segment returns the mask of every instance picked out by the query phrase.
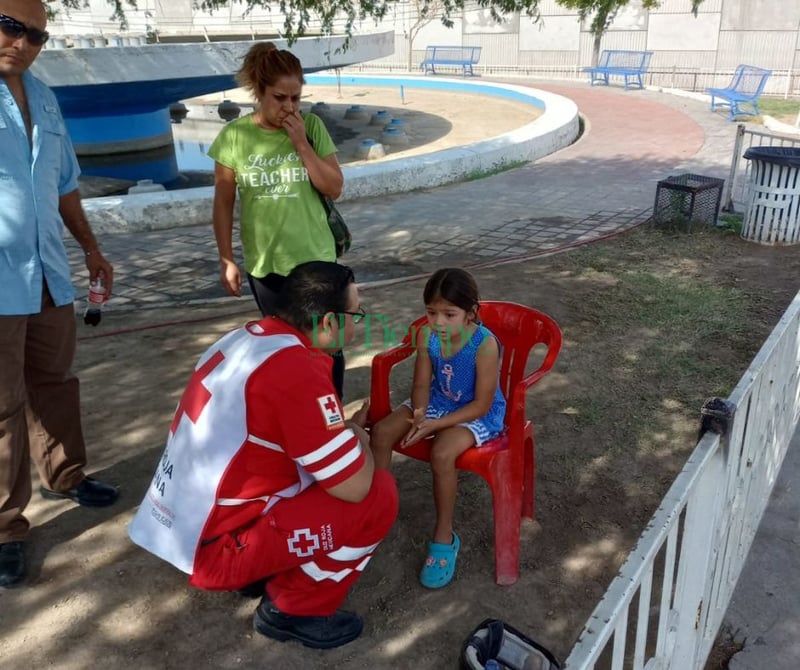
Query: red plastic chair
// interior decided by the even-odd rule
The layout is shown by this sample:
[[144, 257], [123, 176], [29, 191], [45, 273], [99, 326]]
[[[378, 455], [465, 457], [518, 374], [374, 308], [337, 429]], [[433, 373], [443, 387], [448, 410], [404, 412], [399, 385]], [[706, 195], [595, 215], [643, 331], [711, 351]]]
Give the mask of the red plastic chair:
[[[495, 527], [495, 564], [497, 585], [511, 585], [518, 580], [521, 517], [534, 518], [535, 449], [532, 422], [525, 418], [525, 394], [528, 388], [541, 379], [554, 365], [562, 344], [561, 330], [553, 319], [536, 309], [514, 303], [497, 301], [482, 301], [479, 314], [484, 325], [496, 335], [502, 346], [502, 361], [499, 384], [507, 402], [504, 434], [479, 448], [466, 450], [456, 461], [457, 468], [479, 474], [488, 484], [492, 492]], [[391, 412], [389, 381], [391, 369], [414, 352], [417, 331], [428, 322], [423, 317], [413, 322], [400, 345], [375, 356], [372, 362], [370, 409], [370, 418], [374, 423]], [[530, 350], [541, 342], [547, 346], [547, 352], [539, 368], [523, 378]], [[395, 447], [401, 454], [429, 462], [432, 438], [400, 450]]]

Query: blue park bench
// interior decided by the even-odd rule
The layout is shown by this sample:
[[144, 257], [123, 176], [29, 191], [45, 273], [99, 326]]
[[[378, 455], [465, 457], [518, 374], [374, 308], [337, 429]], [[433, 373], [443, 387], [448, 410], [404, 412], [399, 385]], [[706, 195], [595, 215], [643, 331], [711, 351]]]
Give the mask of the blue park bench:
[[653, 53], [649, 51], [617, 50], [603, 50], [596, 66], [582, 68], [583, 71], [589, 73], [592, 87], [596, 82], [602, 82], [609, 85], [609, 75], [624, 76], [624, 88], [628, 90], [630, 78], [635, 78], [639, 88], [643, 88], [642, 76], [646, 71]]
[[420, 67], [426, 75], [428, 73], [436, 74], [435, 66], [450, 66], [461, 67], [463, 76], [469, 75], [474, 77], [473, 66], [478, 63], [482, 47], [478, 46], [428, 46], [426, 49], [425, 59], [421, 62]]
[[[729, 120], [733, 120], [736, 116], [750, 113], [740, 109], [741, 103], [750, 105], [755, 116], [759, 115], [757, 100], [761, 94], [772, 71], [770, 70], [743, 64], [739, 64], [730, 83], [726, 88], [709, 88], [705, 91], [711, 95], [711, 112], [715, 111], [716, 107], [723, 106], [729, 106]], [[716, 101], [716, 97], [721, 99], [724, 101]]]

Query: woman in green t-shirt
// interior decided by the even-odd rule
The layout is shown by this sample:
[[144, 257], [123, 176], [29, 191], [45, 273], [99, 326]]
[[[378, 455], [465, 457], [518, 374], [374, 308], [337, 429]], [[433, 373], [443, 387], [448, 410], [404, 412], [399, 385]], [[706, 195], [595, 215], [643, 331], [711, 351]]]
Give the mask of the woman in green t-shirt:
[[[207, 154], [215, 160], [215, 192], [213, 208], [213, 226], [219, 254], [221, 284], [229, 295], [240, 296], [243, 276], [234, 258], [232, 239], [235, 199], [238, 190], [241, 205], [240, 232], [246, 276], [262, 315], [273, 314], [275, 297], [281, 276], [286, 276], [296, 265], [313, 260], [336, 261], [335, 247], [318, 191], [334, 199], [342, 193], [343, 175], [336, 157], [336, 148], [321, 119], [313, 114], [300, 115], [300, 99], [305, 79], [300, 61], [289, 50], [280, 50], [271, 42], [257, 43], [249, 50], [237, 75], [237, 82], [252, 93], [258, 104], [254, 112], [228, 123], [218, 135]], [[337, 354], [334, 358], [334, 383], [341, 396], [345, 361]]]

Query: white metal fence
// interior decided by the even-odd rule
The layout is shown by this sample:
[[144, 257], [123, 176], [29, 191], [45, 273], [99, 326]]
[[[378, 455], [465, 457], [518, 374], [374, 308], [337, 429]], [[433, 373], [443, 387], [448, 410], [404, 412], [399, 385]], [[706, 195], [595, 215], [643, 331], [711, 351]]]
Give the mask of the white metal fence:
[[727, 211], [742, 210], [745, 206], [747, 181], [750, 173], [750, 161], [743, 160], [743, 156], [747, 149], [753, 146], [775, 146], [800, 147], [800, 136], [793, 137], [765, 131], [750, 129], [743, 124], [738, 124], [729, 175], [724, 187], [722, 197], [722, 209]]
[[608, 590], [595, 609], [565, 663], [565, 670], [590, 670], [596, 668], [647, 670], [700, 670], [707, 659], [800, 416], [800, 296], [799, 292], [725, 403], [735, 413], [725, 436], [706, 431]]

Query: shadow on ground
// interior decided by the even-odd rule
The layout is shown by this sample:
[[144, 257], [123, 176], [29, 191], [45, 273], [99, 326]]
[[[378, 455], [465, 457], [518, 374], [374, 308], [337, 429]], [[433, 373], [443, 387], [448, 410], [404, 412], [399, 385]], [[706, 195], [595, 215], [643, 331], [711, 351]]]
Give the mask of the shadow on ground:
[[[159, 456], [179, 396], [199, 355], [219, 336], [256, 313], [245, 304], [108, 314], [97, 331], [82, 327], [77, 368], [82, 381], [86, 435], [91, 445], [92, 465], [102, 477], [124, 487], [120, 505], [108, 510], [84, 510], [34, 497], [29, 510], [34, 529], [30, 538], [31, 584], [23, 590], [0, 592], [0, 624], [5, 632], [3, 668], [57, 666], [69, 670], [96, 664], [149, 668], [217, 667], [356, 668], [454, 668], [462, 640], [485, 616], [501, 617], [564, 656], [693, 446], [699, 405], [706, 396], [728, 393], [797, 289], [800, 261], [792, 249], [763, 248], [720, 233], [671, 235], [647, 228], [571, 253], [475, 271], [484, 297], [533, 305], [552, 315], [564, 329], [564, 348], [555, 369], [529, 396], [528, 411], [536, 424], [537, 458], [536, 520], [523, 525], [520, 581], [507, 589], [494, 585], [492, 505], [487, 487], [471, 475], [461, 475], [456, 525], [464, 543], [454, 583], [439, 592], [419, 587], [417, 576], [434, 517], [427, 466], [397, 457], [394, 468], [401, 494], [400, 517], [346, 603], [366, 617], [365, 635], [344, 648], [323, 653], [269, 641], [252, 632], [251, 618], [255, 603], [233, 594], [200, 592], [187, 587], [185, 576], [131, 544], [124, 530], [146, 489]], [[362, 304], [400, 328], [421, 313], [421, 280], [362, 292]], [[369, 361], [378, 343], [374, 337], [349, 351], [346, 394], [352, 411], [368, 393]], [[406, 397], [410, 366], [393, 378], [395, 403]]]

